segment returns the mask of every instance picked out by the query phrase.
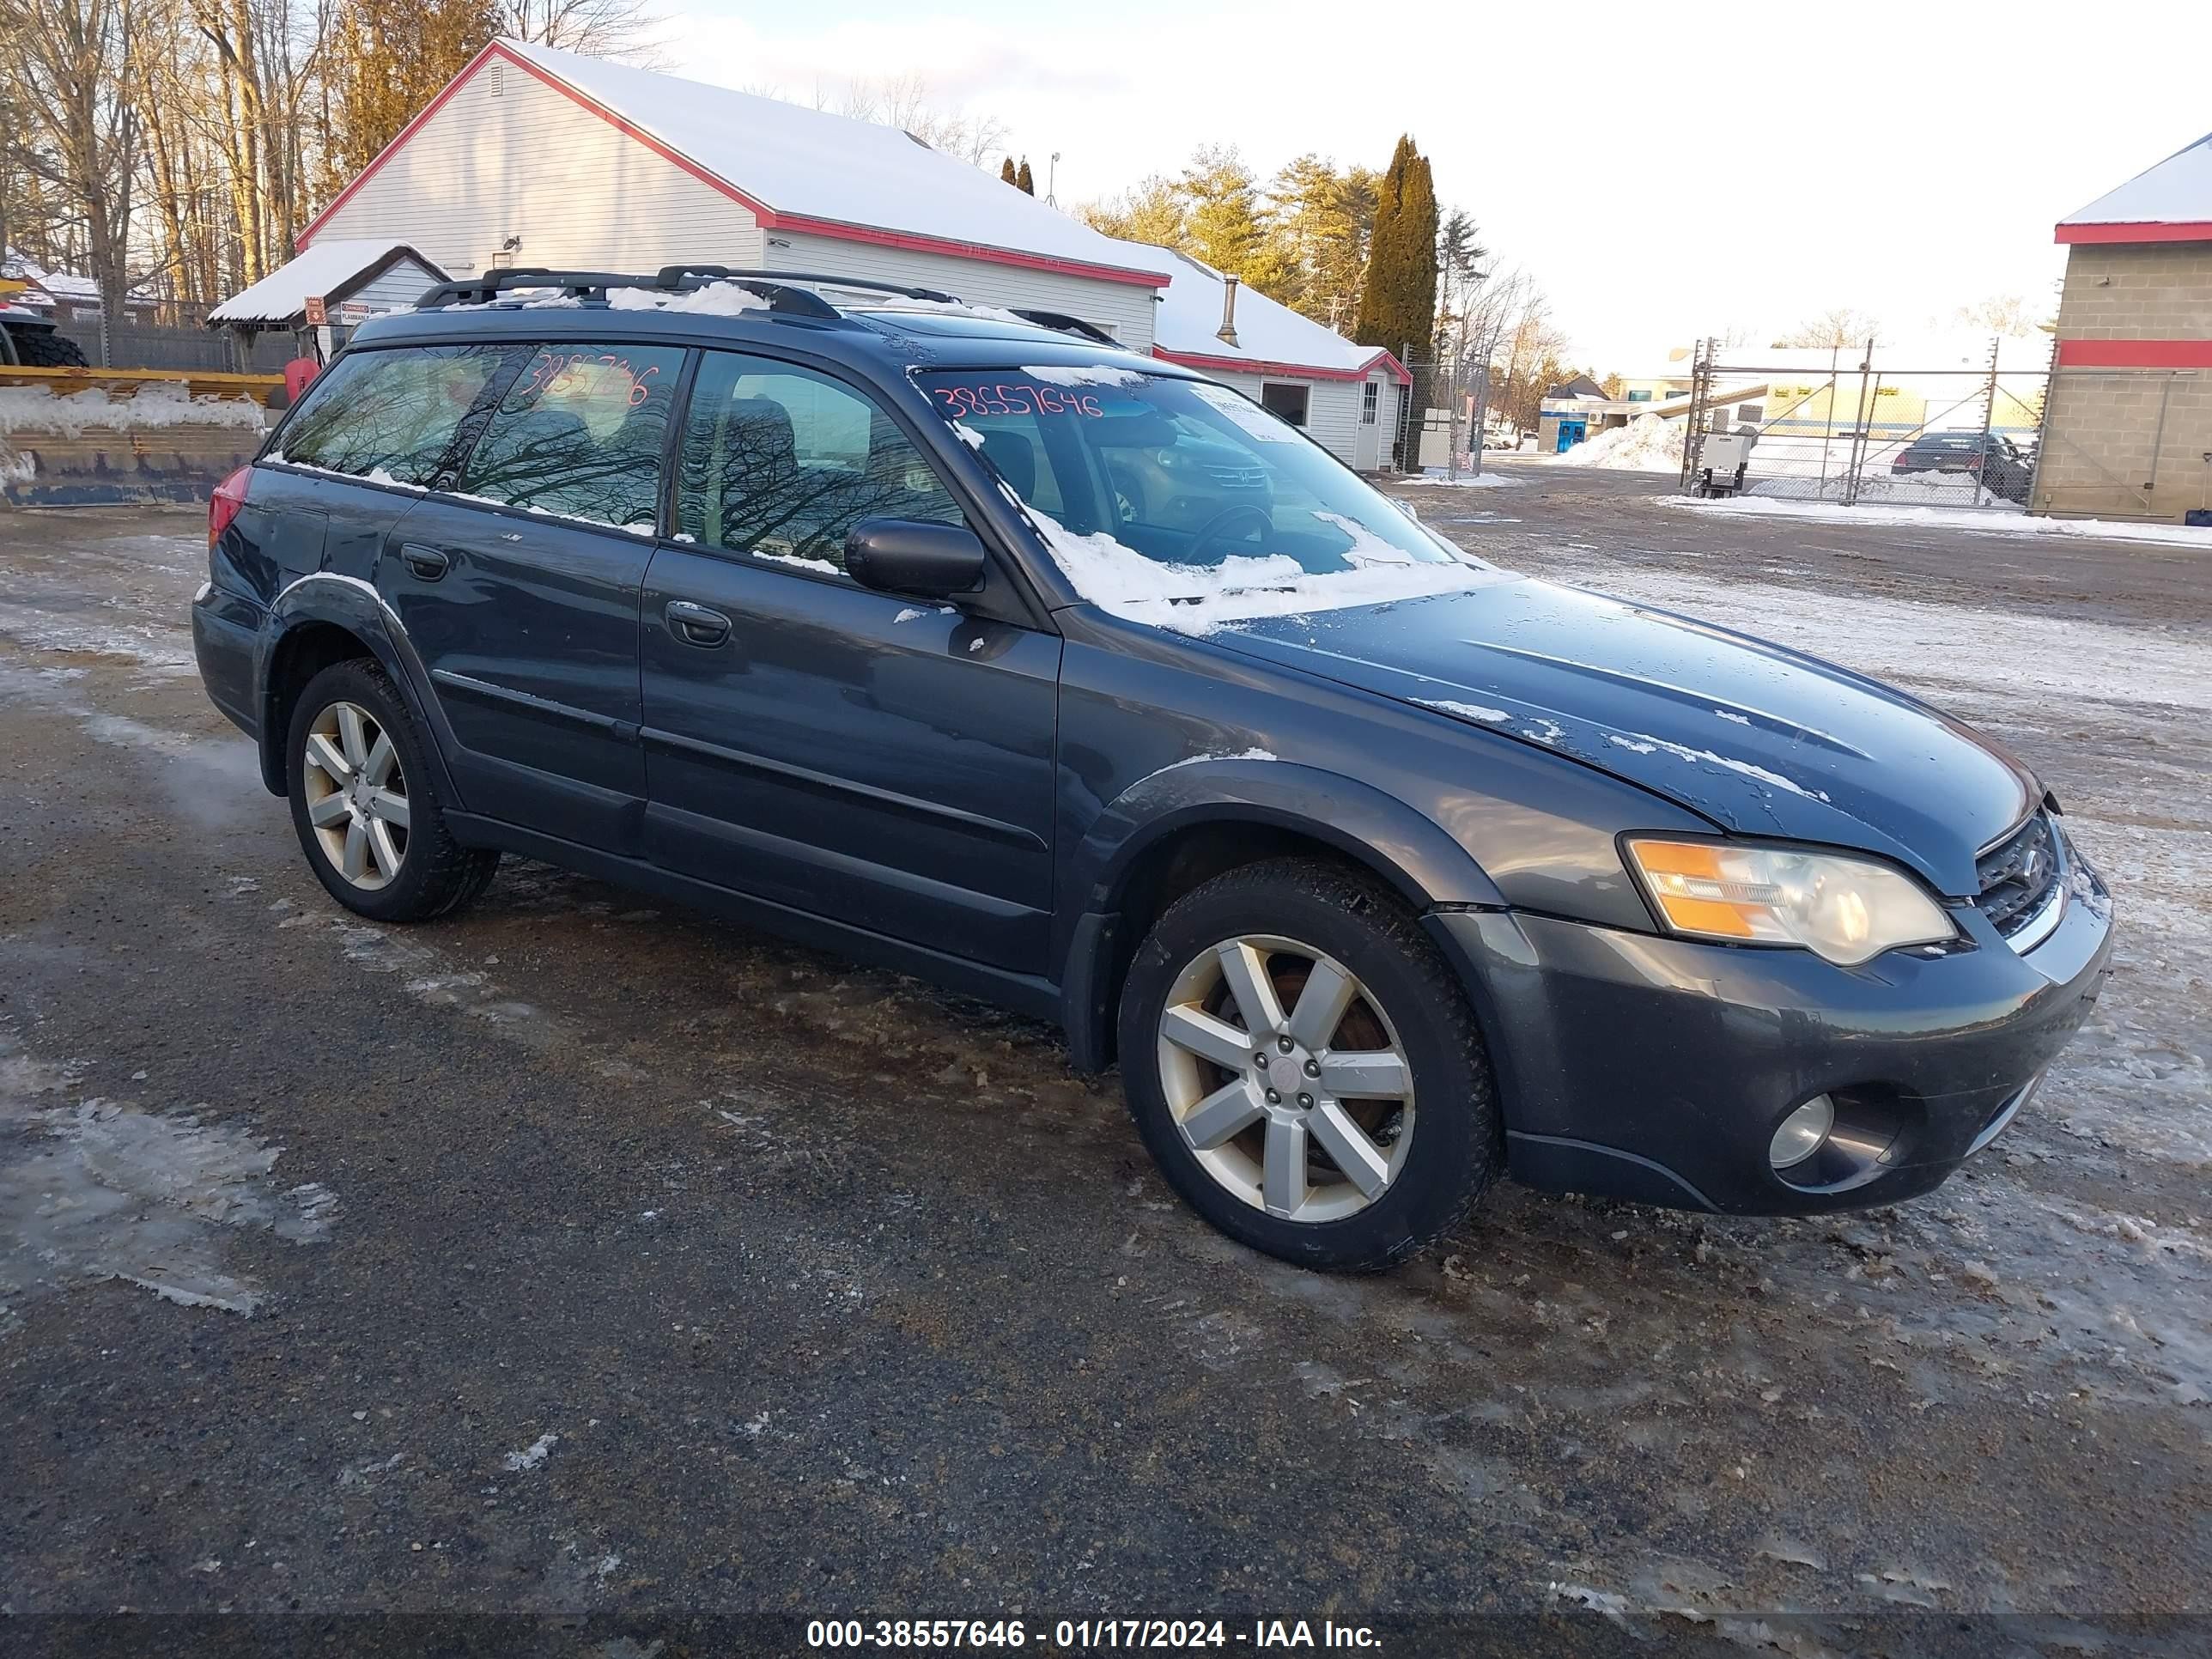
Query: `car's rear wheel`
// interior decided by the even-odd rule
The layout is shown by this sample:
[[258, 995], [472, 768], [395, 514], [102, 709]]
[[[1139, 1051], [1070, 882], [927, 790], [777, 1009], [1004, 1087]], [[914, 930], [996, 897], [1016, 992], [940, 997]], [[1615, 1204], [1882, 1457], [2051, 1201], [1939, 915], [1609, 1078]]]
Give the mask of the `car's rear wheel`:
[[382, 921], [430, 920], [461, 907], [480, 895], [497, 866], [497, 852], [463, 847], [453, 839], [430, 780], [424, 740], [388, 677], [372, 659], [335, 664], [313, 678], [295, 702], [288, 746], [289, 793], [295, 828], [309, 863], [328, 891], [349, 908]]
[[1125, 1090], [1140, 1133], [1170, 1182], [1211, 1224], [1245, 1243], [1301, 1265], [1347, 1271], [1374, 1271], [1405, 1259], [1467, 1213], [1503, 1164], [1500, 1132], [1489, 1062], [1472, 1012], [1450, 971], [1395, 896], [1363, 875], [1320, 860], [1280, 860], [1230, 872], [1188, 894], [1161, 915], [1132, 963], [1121, 1005], [1119, 1044]]

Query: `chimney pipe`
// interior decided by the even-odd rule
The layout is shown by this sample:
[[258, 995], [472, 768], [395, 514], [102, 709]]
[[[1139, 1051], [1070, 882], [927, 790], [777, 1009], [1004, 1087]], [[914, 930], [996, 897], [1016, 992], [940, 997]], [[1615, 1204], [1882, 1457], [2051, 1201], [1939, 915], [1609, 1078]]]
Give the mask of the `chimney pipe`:
[[1224, 277], [1222, 321], [1216, 337], [1233, 347], [1238, 344], [1235, 324], [1236, 299], [1240, 279], [1232, 274]]

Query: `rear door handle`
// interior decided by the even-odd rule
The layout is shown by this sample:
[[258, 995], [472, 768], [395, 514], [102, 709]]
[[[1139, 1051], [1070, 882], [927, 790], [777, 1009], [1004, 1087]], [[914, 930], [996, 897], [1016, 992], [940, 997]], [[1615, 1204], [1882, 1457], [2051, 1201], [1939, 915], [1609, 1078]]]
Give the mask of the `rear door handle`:
[[674, 599], [666, 605], [663, 613], [670, 630], [679, 641], [695, 646], [709, 648], [720, 646], [729, 639], [732, 624], [727, 616], [692, 602]]
[[451, 557], [441, 550], [419, 544], [404, 544], [400, 550], [401, 559], [413, 574], [424, 581], [436, 581], [444, 576], [451, 567]]

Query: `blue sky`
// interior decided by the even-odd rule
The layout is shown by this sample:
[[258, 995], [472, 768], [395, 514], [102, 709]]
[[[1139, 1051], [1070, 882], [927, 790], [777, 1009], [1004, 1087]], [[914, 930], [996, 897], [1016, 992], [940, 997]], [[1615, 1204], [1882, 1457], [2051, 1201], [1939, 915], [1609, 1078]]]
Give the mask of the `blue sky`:
[[2006, 293], [2045, 299], [2062, 264], [2050, 233], [2057, 219], [2212, 127], [2212, 6], [2172, 0], [2111, 0], [2097, 6], [2021, 3], [1951, 12], [1776, 1], [1754, 8], [1698, 8], [1592, 0], [1571, 7], [1132, 0], [1091, 5], [990, 0], [911, 4], [664, 0], [671, 67], [691, 77], [811, 100], [849, 76], [921, 76], [939, 103], [1000, 119], [1042, 181], [1055, 149], [1063, 204], [1114, 191], [1150, 171], [1174, 171], [1198, 143], [1235, 143], [1263, 175], [1304, 149], [1381, 166], [1401, 130], [1431, 154], [1442, 198], [1472, 211], [1495, 253], [1534, 272], [1591, 367], [1630, 371], [1706, 331], [1772, 332], [1829, 307], [1850, 306], [1908, 335], [1959, 305]]

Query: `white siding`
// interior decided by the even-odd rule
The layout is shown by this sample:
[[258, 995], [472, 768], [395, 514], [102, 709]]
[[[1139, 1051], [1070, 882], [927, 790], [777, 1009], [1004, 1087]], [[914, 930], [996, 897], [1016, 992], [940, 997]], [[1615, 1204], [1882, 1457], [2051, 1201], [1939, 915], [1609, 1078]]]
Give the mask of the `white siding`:
[[[1231, 386], [1255, 401], [1260, 401], [1263, 384], [1294, 384], [1305, 386], [1309, 391], [1306, 432], [1347, 465], [1355, 465], [1361, 392], [1359, 382], [1319, 380], [1302, 380], [1289, 376], [1249, 374], [1203, 370], [1209, 377]], [[1387, 460], [1388, 441], [1384, 441], [1383, 453]]]
[[410, 307], [437, 280], [428, 270], [411, 259], [402, 258], [395, 265], [361, 288], [344, 295], [339, 303], [367, 305], [373, 312]]
[[489, 266], [505, 237], [523, 238], [511, 264], [647, 270], [679, 261], [757, 267], [761, 262], [762, 236], [750, 211], [524, 71], [494, 58], [480, 66], [384, 166], [317, 229], [317, 237], [386, 237], [407, 243], [454, 276], [472, 275]]
[[1149, 356], [1154, 341], [1154, 289], [1131, 284], [809, 234], [769, 231], [764, 257], [764, 268], [840, 274], [936, 289], [975, 303], [1060, 311], [1109, 330], [1121, 346]]

